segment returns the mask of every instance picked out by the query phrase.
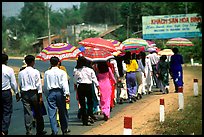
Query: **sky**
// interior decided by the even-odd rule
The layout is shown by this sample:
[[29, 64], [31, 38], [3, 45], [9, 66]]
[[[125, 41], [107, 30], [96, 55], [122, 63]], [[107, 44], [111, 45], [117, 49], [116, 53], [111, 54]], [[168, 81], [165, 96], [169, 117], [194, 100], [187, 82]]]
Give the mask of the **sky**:
[[[19, 14], [21, 10], [21, 9], [24, 5], [24, 2], [2, 2], [2, 15], [7, 16], [5, 17], [15, 16]], [[52, 10], [59, 10], [61, 8], [72, 8], [73, 5], [78, 5], [81, 3], [79, 2], [48, 2], [48, 4], [52, 6]]]

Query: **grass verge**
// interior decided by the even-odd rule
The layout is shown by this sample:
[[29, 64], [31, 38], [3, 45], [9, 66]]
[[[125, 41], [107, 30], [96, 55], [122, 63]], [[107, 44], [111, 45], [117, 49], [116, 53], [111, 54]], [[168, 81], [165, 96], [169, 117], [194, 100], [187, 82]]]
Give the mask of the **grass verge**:
[[[202, 84], [199, 84], [199, 95], [196, 97], [192, 95], [187, 97], [184, 102], [186, 102], [184, 106], [184, 110], [180, 111], [174, 111], [165, 115], [165, 120], [162, 124], [158, 121], [154, 121], [155, 125], [159, 125], [154, 129], [156, 134], [161, 135], [202, 135]], [[202, 82], [202, 67], [185, 67], [184, 69], [194, 77], [196, 77], [200, 79]]]

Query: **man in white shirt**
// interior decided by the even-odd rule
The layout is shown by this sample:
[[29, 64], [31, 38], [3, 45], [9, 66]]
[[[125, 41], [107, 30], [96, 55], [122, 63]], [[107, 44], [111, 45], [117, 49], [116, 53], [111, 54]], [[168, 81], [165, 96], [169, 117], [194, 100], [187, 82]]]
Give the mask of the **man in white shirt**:
[[12, 112], [13, 111], [12, 108], [13, 107], [12, 102], [12, 96], [11, 87], [12, 89], [16, 95], [16, 101], [18, 102], [20, 99], [17, 83], [15, 77], [14, 70], [11, 68], [7, 66], [8, 57], [9, 56], [3, 53], [2, 54], [2, 101], [1, 106], [2, 110], [1, 114], [2, 112], [2, 133], [0, 134], [4, 135], [8, 135], [8, 131], [10, 124]]
[[21, 92], [22, 101], [24, 109], [24, 117], [25, 121], [26, 135], [32, 135], [32, 124], [33, 118], [31, 108], [32, 106], [34, 109], [37, 126], [36, 127], [36, 135], [42, 135], [46, 134], [46, 131], [42, 131], [44, 130], [44, 120], [41, 111], [42, 99], [42, 86], [41, 82], [40, 73], [38, 70], [33, 68], [33, 67], [35, 63], [35, 57], [32, 55], [28, 55], [25, 57], [25, 61], [27, 65], [27, 67], [19, 72], [18, 79], [19, 85]]
[[59, 113], [61, 128], [63, 135], [67, 134], [71, 131], [68, 128], [68, 112], [66, 108], [66, 100], [69, 100], [70, 93], [69, 88], [68, 80], [67, 75], [65, 71], [58, 68], [59, 58], [57, 57], [51, 57], [50, 61], [51, 67], [51, 69], [47, 70], [44, 75], [44, 91], [47, 92], [48, 96], [47, 95], [48, 111], [49, 117], [51, 125], [52, 133], [52, 135], [56, 135], [58, 134], [58, 130], [56, 116], [57, 110], [58, 108]]
[[149, 58], [152, 66], [153, 74], [153, 83], [156, 87], [157, 89], [158, 87], [158, 82], [156, 74], [157, 74], [157, 70], [156, 66], [159, 61], [159, 57], [156, 51], [152, 51], [154, 52], [149, 52], [152, 54], [149, 54]]

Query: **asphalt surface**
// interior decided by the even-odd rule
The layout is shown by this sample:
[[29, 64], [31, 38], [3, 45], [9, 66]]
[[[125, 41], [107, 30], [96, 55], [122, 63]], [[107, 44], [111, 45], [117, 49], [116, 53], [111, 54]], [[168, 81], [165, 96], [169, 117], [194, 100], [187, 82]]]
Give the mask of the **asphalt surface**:
[[[90, 126], [83, 126], [81, 121], [77, 117], [78, 107], [78, 103], [76, 99], [76, 94], [73, 87], [73, 70], [76, 64], [76, 61], [63, 61], [62, 63], [66, 68], [70, 77], [71, 77], [70, 84], [70, 94], [71, 92], [70, 99], [70, 109], [68, 110], [69, 116], [69, 129], [71, 130], [70, 135], [81, 135], [85, 132], [96, 126], [98, 126], [104, 122], [105, 122], [103, 119], [103, 115], [95, 115], [98, 119], [95, 123]], [[24, 125], [24, 121], [23, 106], [21, 101], [17, 102], [16, 103], [15, 96], [13, 96], [13, 110], [10, 127], [9, 128], [9, 135], [24, 135], [26, 134], [26, 130]], [[33, 66], [41, 72], [45, 72], [49, 67], [49, 61], [43, 62], [45, 61], [36, 60], [35, 66]], [[128, 103], [123, 103], [122, 105], [116, 104], [111, 113], [111, 117], [113, 117], [116, 113], [120, 112], [120, 110], [130, 104]], [[22, 59], [9, 59], [8, 64], [10, 66], [22, 67]], [[45, 115], [44, 118], [45, 130], [47, 131], [47, 135], [51, 134], [50, 122], [49, 121], [48, 115]], [[45, 96], [43, 96], [45, 105], [47, 108], [47, 102]], [[58, 135], [62, 135], [60, 127], [59, 130]], [[33, 128], [33, 134], [35, 134], [35, 128]]]

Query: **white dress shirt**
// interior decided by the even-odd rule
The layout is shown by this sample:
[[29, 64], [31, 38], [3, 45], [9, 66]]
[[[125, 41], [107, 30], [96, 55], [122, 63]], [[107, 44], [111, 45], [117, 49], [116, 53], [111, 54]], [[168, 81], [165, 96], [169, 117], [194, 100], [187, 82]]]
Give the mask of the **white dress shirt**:
[[78, 83], [76, 84], [83, 83], [88, 84], [92, 84], [92, 80], [96, 85], [97, 86], [99, 86], [99, 84], [95, 73], [94, 70], [85, 66], [83, 68], [77, 69], [75, 68], [73, 72], [75, 84]]
[[159, 55], [156, 54], [158, 53], [151, 53], [153, 54], [149, 54], [148, 56], [150, 60], [151, 64], [152, 65], [156, 65], [158, 63], [159, 59]]
[[68, 79], [67, 75], [65, 71], [60, 69], [57, 67], [53, 67], [49, 70], [45, 71], [44, 78], [44, 91], [46, 95], [49, 91], [50, 90], [55, 88], [59, 88], [63, 90], [64, 94], [64, 96], [69, 95], [70, 95], [68, 80]]
[[40, 72], [36, 69], [32, 68], [34, 67], [28, 66], [26, 68], [19, 72], [18, 79], [20, 90], [24, 91], [33, 90], [37, 89], [38, 93], [42, 93], [42, 85], [40, 76]]
[[7, 90], [12, 88], [16, 95], [18, 92], [18, 88], [15, 76], [14, 71], [13, 69], [9, 67], [4, 64], [2, 64], [2, 90]]

